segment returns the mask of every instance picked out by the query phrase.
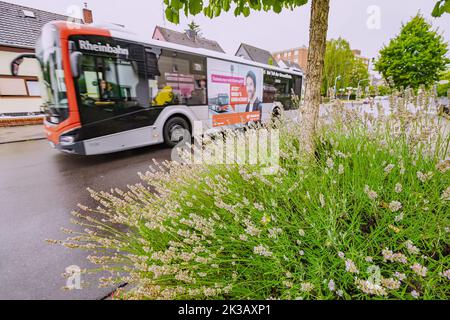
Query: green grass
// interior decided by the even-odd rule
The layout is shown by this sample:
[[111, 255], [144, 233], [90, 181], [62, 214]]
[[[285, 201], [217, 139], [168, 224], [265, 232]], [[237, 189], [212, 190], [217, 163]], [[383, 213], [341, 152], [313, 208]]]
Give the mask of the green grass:
[[[102, 280], [105, 285], [123, 282], [130, 282], [136, 289], [123, 294], [122, 298], [156, 299], [446, 299], [450, 296], [450, 244], [449, 240], [450, 216], [449, 201], [442, 196], [450, 185], [449, 162], [436, 165], [448, 155], [449, 137], [441, 134], [424, 137], [422, 129], [416, 134], [409, 132], [413, 122], [401, 122], [405, 130], [395, 133], [389, 124], [397, 118], [387, 119], [369, 125], [341, 114], [332, 126], [323, 126], [318, 136], [318, 150], [314, 161], [305, 161], [299, 154], [300, 143], [297, 137], [298, 127], [285, 122], [281, 123], [281, 171], [275, 176], [261, 176], [259, 166], [185, 166], [169, 163], [142, 176], [144, 185], [132, 187], [129, 192], [91, 193], [103, 205], [95, 210], [84, 208], [86, 212], [77, 215], [78, 223], [89, 229], [60, 244], [92, 251], [91, 262], [96, 262], [100, 269], [111, 270], [112, 278]], [[384, 259], [388, 253], [387, 249], [403, 262], [394, 262]], [[411, 268], [427, 267], [426, 276], [421, 276]], [[420, 173], [433, 175], [425, 180]], [[99, 215], [103, 220], [90, 218]]]

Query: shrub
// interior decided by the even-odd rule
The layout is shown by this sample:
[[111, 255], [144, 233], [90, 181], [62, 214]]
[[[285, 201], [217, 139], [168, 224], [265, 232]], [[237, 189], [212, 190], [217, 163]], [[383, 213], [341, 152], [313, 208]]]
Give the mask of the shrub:
[[[315, 161], [307, 161], [300, 156], [301, 130], [294, 122], [284, 119], [276, 126], [280, 129], [281, 167], [277, 175], [264, 176], [257, 165], [190, 166], [169, 162], [154, 165], [149, 172], [140, 175], [144, 184], [129, 187], [129, 191], [113, 190], [109, 193], [90, 191], [101, 206], [92, 210], [81, 205], [82, 213], [74, 213], [78, 223], [87, 230], [75, 235], [64, 241], [51, 241], [69, 247], [89, 250], [92, 254], [88, 259], [111, 273], [111, 278], [101, 278], [102, 286], [129, 282], [134, 289], [122, 294], [125, 299], [434, 299], [447, 299], [450, 293], [449, 194], [450, 181], [449, 138], [442, 123], [434, 116], [429, 116], [422, 110], [430, 103], [429, 96], [415, 96], [410, 92], [391, 98], [392, 115], [375, 117], [355, 111], [349, 111], [338, 105], [333, 107], [321, 121]], [[405, 107], [414, 103], [418, 112], [408, 112]], [[238, 136], [244, 133], [228, 133]]]
[[440, 80], [443, 81], [449, 81], [446, 83], [438, 84], [437, 87], [437, 95], [440, 97], [448, 97], [450, 98], [448, 92], [449, 94], [450, 88], [450, 70], [447, 70], [447, 71], [441, 74]]

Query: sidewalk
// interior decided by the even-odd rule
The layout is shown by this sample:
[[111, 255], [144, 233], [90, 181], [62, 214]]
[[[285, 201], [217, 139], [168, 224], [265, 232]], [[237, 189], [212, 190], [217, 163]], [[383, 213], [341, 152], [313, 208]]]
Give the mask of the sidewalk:
[[4, 127], [0, 127], [0, 144], [19, 142], [44, 139], [46, 138], [44, 131], [43, 125], [30, 125], [28, 126]]

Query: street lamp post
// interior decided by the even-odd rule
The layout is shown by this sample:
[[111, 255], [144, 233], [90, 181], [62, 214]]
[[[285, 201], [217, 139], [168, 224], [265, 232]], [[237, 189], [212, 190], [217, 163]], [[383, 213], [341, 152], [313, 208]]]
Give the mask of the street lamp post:
[[360, 83], [363, 81], [370, 81], [370, 80], [368, 77], [367, 79], [363, 79], [359, 80], [357, 90], [358, 93], [360, 89]]
[[349, 102], [352, 92], [352, 91], [354, 88], [353, 87], [349, 87], [347, 88], [348, 94], [348, 99], [347, 99]]
[[338, 75], [335, 80], [334, 89], [334, 95], [336, 99], [337, 96], [337, 81], [341, 79], [341, 75]]

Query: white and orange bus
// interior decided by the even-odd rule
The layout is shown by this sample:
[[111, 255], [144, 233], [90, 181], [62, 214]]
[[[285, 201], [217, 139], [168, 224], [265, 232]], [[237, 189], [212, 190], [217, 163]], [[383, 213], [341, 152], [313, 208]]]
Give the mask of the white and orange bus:
[[[92, 155], [111, 153], [151, 145], [163, 143], [173, 147], [181, 140], [184, 130], [192, 130], [195, 123], [202, 123], [203, 132], [212, 132], [226, 128], [241, 127], [251, 122], [267, 121], [275, 113], [283, 108], [288, 110], [294, 107], [291, 101], [291, 94], [301, 95], [303, 76], [300, 70], [278, 68], [207, 50], [187, 47], [165, 42], [144, 40], [120, 27], [108, 26], [80, 25], [64, 22], [52, 22], [45, 26], [36, 46], [36, 56], [42, 67], [46, 102], [44, 106], [45, 118], [45, 130], [52, 147], [70, 154]], [[18, 57], [12, 64], [12, 72], [16, 74], [21, 61], [28, 56]]]

